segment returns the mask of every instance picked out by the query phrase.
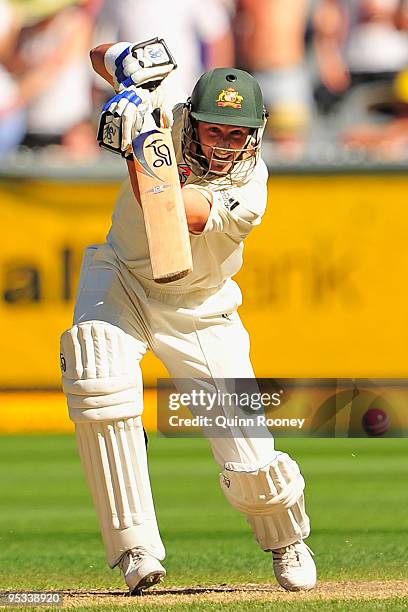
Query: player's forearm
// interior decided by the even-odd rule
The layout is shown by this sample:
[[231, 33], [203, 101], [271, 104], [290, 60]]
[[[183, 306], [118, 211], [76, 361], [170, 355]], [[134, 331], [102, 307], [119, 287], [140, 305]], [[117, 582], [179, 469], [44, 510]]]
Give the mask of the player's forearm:
[[[196, 233], [201, 233], [206, 225], [210, 212], [211, 206], [207, 198], [195, 189], [184, 188], [182, 191], [183, 200], [189, 231]], [[141, 206], [141, 200], [137, 174], [132, 160], [127, 160], [128, 170], [132, 188], [135, 198], [139, 205]]]
[[182, 191], [184, 205], [189, 231], [196, 233], [201, 233], [204, 229], [211, 211], [211, 204], [204, 195], [195, 189], [185, 187]]
[[105, 55], [107, 50], [116, 43], [109, 43], [100, 45], [94, 48], [90, 52], [90, 57], [93, 69], [98, 74], [111, 85], [114, 86], [113, 78], [112, 77], [107, 70], [104, 61]]

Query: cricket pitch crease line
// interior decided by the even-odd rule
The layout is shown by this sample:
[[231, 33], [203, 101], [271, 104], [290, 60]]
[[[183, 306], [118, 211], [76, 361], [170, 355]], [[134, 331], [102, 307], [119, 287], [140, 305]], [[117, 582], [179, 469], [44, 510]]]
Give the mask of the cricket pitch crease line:
[[[397, 580], [352, 581], [336, 582], [337, 581], [319, 582], [316, 588], [310, 591], [304, 591], [289, 593], [275, 584], [243, 584], [173, 587], [158, 587], [143, 591], [142, 597], [174, 596], [224, 594], [267, 594], [280, 597], [287, 596], [306, 597], [312, 599], [329, 598], [350, 599], [363, 598], [361, 599], [388, 598], [401, 596], [408, 597], [408, 580]], [[69, 598], [100, 597], [130, 597], [127, 591], [115, 589], [99, 589], [80, 590], [68, 589], [61, 592]]]

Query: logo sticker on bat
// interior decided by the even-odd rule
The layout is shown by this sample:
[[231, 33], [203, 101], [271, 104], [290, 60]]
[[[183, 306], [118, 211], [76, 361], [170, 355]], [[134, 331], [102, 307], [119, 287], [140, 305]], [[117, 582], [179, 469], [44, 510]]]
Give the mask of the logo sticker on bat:
[[150, 193], [157, 194], [164, 192], [166, 188], [167, 189], [171, 187], [171, 184], [163, 184], [154, 187], [146, 192], [146, 193]]
[[[152, 130], [142, 134], [132, 142], [135, 160], [136, 169], [152, 178], [161, 179], [154, 171], [153, 168], [159, 168], [172, 165], [172, 160], [169, 147], [164, 143], [159, 130]], [[146, 160], [145, 153], [148, 149], [152, 149], [154, 158], [149, 162]], [[150, 142], [146, 142], [149, 137], [154, 135], [158, 135]]]
[[168, 146], [163, 143], [162, 139], [158, 138], [146, 146], [146, 148], [153, 148], [156, 158], [153, 163], [153, 166], [156, 168], [162, 167], [164, 164], [171, 167], [171, 154]]

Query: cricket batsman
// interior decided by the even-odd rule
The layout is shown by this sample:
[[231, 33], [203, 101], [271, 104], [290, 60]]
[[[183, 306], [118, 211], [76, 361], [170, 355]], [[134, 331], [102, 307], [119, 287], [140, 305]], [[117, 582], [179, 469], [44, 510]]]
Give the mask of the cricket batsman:
[[[70, 416], [75, 425], [81, 460], [90, 486], [110, 567], [120, 566], [131, 595], [159, 582], [167, 574], [162, 564], [166, 554], [158, 529], [149, 478], [142, 417], [143, 393], [140, 360], [151, 349], [175, 379], [255, 379], [249, 354], [250, 342], [237, 311], [242, 299], [240, 289], [231, 278], [241, 268], [244, 239], [261, 221], [267, 202], [267, 169], [259, 154], [267, 116], [258, 82], [248, 73], [234, 68], [217, 68], [201, 76], [186, 103], [171, 106], [165, 90], [166, 77], [174, 67], [174, 62], [158, 65], [143, 44], [121, 43], [101, 45], [91, 51], [92, 67], [116, 89], [116, 95], [103, 107], [101, 126], [114, 121], [122, 137], [113, 144], [109, 128], [98, 131], [101, 145], [128, 156], [148, 113], [159, 107], [162, 122], [172, 126], [172, 137], [176, 154], [192, 252], [193, 272], [167, 284], [154, 283], [142, 209], [135, 194], [133, 176], [125, 182], [118, 197], [106, 243], [87, 248], [82, 267], [73, 326], [61, 336], [62, 379]], [[316, 582], [316, 567], [310, 550], [303, 540], [309, 536], [310, 527], [304, 501], [304, 481], [296, 461], [274, 448], [274, 441], [268, 429], [262, 437], [251, 437], [244, 429], [237, 435], [209, 438], [213, 453], [220, 468], [220, 484], [228, 502], [245, 516], [262, 550], [271, 552], [276, 579], [286, 591], [311, 590]]]

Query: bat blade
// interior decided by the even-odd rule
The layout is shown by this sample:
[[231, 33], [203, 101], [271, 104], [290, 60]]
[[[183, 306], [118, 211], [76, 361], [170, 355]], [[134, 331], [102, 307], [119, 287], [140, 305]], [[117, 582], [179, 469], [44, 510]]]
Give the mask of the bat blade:
[[134, 160], [134, 167], [136, 171], [149, 248], [153, 277], [157, 283], [167, 283], [182, 278], [192, 271], [192, 257], [188, 227], [180, 185], [176, 160], [170, 130], [166, 128], [152, 127], [138, 136], [133, 142]]

